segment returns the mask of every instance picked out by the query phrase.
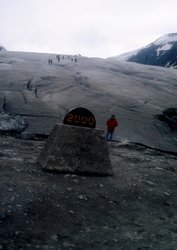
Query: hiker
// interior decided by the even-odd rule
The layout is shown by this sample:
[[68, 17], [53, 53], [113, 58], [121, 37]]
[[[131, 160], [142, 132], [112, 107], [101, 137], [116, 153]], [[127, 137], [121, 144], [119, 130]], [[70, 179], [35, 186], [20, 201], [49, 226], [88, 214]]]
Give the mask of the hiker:
[[60, 61], [60, 55], [56, 55], [56, 57], [58, 61], [59, 63]]
[[107, 125], [107, 129], [106, 140], [108, 141], [112, 141], [113, 134], [115, 129], [118, 125], [118, 121], [116, 120], [115, 115], [111, 115], [111, 118], [107, 120], [106, 125]]
[[48, 60], [48, 64], [51, 64], [51, 66], [53, 62], [52, 59], [49, 58]]

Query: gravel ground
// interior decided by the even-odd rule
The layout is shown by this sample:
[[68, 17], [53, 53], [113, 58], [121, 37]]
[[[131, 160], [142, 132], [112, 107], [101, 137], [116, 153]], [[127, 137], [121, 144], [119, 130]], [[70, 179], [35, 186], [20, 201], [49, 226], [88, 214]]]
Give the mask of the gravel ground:
[[46, 140], [24, 140], [5, 135], [0, 135], [0, 202], [1, 206], [0, 213], [0, 249], [7, 250], [21, 250], [44, 249], [62, 250], [66, 249], [77, 250], [117, 250], [122, 249], [129, 250], [133, 249], [173, 250], [177, 250], [177, 201], [176, 197], [177, 181], [177, 156], [131, 143], [115, 142], [109, 144], [114, 176], [109, 177], [87, 176], [82, 176], [67, 174], [53, 174], [44, 171], [35, 163]]

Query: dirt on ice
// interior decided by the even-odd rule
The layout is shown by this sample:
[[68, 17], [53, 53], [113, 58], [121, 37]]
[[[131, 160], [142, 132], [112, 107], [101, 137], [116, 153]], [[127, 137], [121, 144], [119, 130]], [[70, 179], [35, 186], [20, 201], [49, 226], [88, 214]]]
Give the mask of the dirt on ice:
[[98, 250], [143, 250], [147, 249], [160, 250], [177, 250], [177, 200], [176, 196], [177, 184], [177, 155], [168, 153], [127, 142], [113, 142], [108, 144], [113, 167], [114, 175], [109, 177], [87, 176], [81, 176], [70, 174], [56, 174], [45, 172], [35, 163], [45, 143], [45, 139], [37, 140], [25, 140], [6, 135], [0, 135], [0, 250], [33, 250], [37, 249], [44, 250], [87, 250], [91, 249]]

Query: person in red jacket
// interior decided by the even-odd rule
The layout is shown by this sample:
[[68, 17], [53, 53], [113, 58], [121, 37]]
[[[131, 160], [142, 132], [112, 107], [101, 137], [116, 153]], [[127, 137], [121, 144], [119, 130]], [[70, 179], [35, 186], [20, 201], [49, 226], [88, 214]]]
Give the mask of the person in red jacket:
[[111, 118], [107, 120], [106, 125], [107, 125], [107, 129], [106, 140], [108, 141], [112, 141], [113, 134], [115, 129], [118, 125], [118, 121], [116, 120], [115, 115], [111, 115]]

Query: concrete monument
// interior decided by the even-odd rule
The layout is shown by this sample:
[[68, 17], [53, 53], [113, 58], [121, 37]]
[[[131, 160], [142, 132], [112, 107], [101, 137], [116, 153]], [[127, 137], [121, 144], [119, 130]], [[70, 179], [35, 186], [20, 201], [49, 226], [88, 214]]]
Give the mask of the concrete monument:
[[[81, 174], [106, 175], [112, 175], [113, 173], [112, 169], [111, 162], [109, 155], [108, 145], [105, 139], [104, 132], [103, 130], [90, 128], [85, 126], [83, 127], [76, 124], [72, 125], [64, 124], [56, 124], [48, 138], [46, 144], [39, 157], [38, 162], [43, 169], [49, 171], [68, 173]], [[88, 121], [87, 116], [85, 116], [84, 121]], [[82, 122], [82, 115], [80, 119]], [[77, 109], [73, 112], [76, 113]]]

